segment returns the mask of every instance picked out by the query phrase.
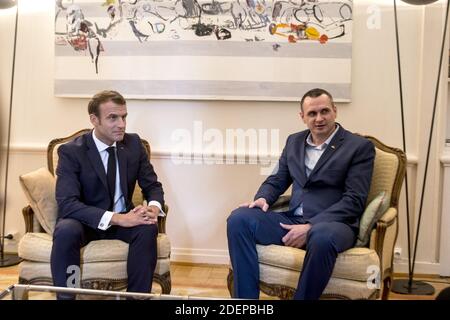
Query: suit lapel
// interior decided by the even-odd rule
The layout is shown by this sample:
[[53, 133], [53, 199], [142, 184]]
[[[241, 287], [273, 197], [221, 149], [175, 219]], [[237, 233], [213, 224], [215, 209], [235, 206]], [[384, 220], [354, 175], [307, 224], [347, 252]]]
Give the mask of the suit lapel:
[[90, 134], [86, 136], [87, 143], [86, 144], [88, 149], [87, 152], [88, 157], [95, 171], [100, 179], [106, 190], [108, 190], [108, 186], [107, 181], [106, 174], [100, 155], [92, 137], [93, 132], [92, 130]]
[[[301, 185], [304, 185], [307, 180], [306, 174], [305, 159], [306, 137], [308, 136], [308, 132], [307, 134], [300, 138], [296, 146], [298, 146], [299, 150], [295, 150], [297, 151], [295, 153], [300, 155], [298, 165], [300, 169], [300, 181]], [[298, 157], [294, 157], [295, 160]]]
[[127, 149], [126, 145], [122, 142], [117, 142], [117, 151], [119, 167], [120, 183], [124, 199], [128, 199], [127, 178]]
[[313, 170], [308, 177], [312, 177], [314, 174], [316, 172], [326, 163], [335, 152], [342, 144], [344, 140], [344, 136], [345, 130], [340, 126], [339, 130], [330, 142], [330, 143], [325, 150], [323, 154], [322, 154]]

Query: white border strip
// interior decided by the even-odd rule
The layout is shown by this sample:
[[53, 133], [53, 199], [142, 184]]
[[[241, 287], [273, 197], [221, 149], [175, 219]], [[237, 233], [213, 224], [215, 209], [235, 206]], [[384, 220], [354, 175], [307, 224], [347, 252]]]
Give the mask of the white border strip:
[[201, 263], [228, 265], [230, 264], [228, 250], [208, 249], [202, 249], [180, 248], [171, 248], [171, 261], [176, 262]]

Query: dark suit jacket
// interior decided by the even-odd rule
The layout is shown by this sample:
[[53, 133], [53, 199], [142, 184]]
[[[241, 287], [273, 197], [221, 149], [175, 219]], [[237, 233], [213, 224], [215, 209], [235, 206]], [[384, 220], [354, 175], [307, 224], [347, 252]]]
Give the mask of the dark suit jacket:
[[[108, 208], [110, 203], [106, 174], [97, 148], [92, 137], [92, 131], [60, 146], [58, 150], [59, 159], [57, 168], [56, 197], [58, 205], [58, 218], [73, 218], [95, 229], [97, 228], [102, 216]], [[159, 182], [138, 134], [125, 134], [123, 141], [117, 143], [117, 153], [121, 187], [125, 199], [126, 211], [133, 209], [132, 197], [137, 181], [143, 192], [144, 196], [148, 201], [155, 200], [164, 205], [164, 195], [161, 183]]]
[[278, 198], [293, 183], [292, 196], [289, 207], [293, 211], [303, 202], [303, 215], [306, 221], [312, 224], [329, 221], [342, 222], [358, 229], [360, 216], [364, 210], [372, 176], [375, 153], [373, 143], [362, 137], [352, 134], [341, 126], [322, 155], [307, 179], [305, 168], [305, 149], [307, 136], [311, 131], [307, 130], [290, 135], [280, 158], [278, 171], [267, 178], [258, 191], [254, 199], [265, 198], [269, 205], [273, 204]]

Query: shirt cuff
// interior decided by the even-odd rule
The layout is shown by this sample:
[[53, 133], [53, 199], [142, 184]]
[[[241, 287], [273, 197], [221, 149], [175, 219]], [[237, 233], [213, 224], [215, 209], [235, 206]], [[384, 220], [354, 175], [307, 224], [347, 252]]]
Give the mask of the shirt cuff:
[[166, 214], [162, 209], [161, 204], [157, 201], [153, 200], [148, 202], [148, 206], [154, 205], [154, 206], [158, 207], [160, 211], [158, 215], [158, 216], [165, 217], [166, 215]]
[[111, 220], [114, 213], [115, 212], [107, 211], [103, 214], [103, 215], [99, 223], [98, 228], [98, 229], [102, 230], [106, 230], [111, 226], [110, 223]]

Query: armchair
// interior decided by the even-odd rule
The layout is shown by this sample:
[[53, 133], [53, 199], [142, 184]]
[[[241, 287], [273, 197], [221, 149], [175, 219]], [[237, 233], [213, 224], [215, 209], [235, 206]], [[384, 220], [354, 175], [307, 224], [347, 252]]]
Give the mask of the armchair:
[[[387, 299], [392, 281], [393, 271], [393, 253], [398, 231], [398, 202], [406, 168], [406, 157], [403, 151], [385, 145], [374, 137], [365, 136], [374, 143], [376, 152], [373, 175], [366, 206], [372, 202], [380, 193], [385, 192], [388, 200], [387, 208], [376, 222], [374, 230], [370, 230], [370, 240], [367, 247], [355, 247], [339, 254], [330, 280], [320, 299], [375, 299], [379, 297], [382, 288], [381, 299]], [[257, 245], [260, 274], [260, 290], [270, 296], [276, 296], [282, 299], [291, 299], [297, 286], [302, 267], [305, 251], [301, 249], [275, 245]], [[270, 209], [274, 211], [286, 211], [289, 204], [290, 196], [281, 196]], [[227, 282], [230, 295], [233, 296], [233, 272], [230, 267]], [[377, 281], [369, 284], [368, 280], [371, 275], [375, 275]]]
[[[50, 142], [47, 149], [47, 169], [43, 168], [20, 177], [21, 183], [30, 204], [22, 209], [25, 221], [26, 233], [19, 242], [19, 255], [23, 260], [19, 266], [19, 284], [36, 284], [49, 285], [53, 284], [50, 267], [50, 256], [52, 245], [52, 234], [56, 220], [57, 208], [55, 197], [55, 172], [58, 160], [57, 151], [60, 145], [64, 144], [91, 130], [85, 129], [77, 132], [68, 137], [55, 139]], [[126, 266], [128, 250], [128, 244], [119, 240], [100, 240], [91, 242], [81, 249], [81, 268], [82, 272], [81, 283], [81, 288], [108, 290], [121, 290], [127, 288], [127, 275]], [[158, 217], [158, 224], [159, 233], [157, 240], [158, 256], [153, 281], [160, 285], [162, 294], [169, 294], [171, 290], [170, 263], [170, 243], [165, 231], [166, 217]], [[137, 184], [133, 197], [133, 204], [143, 203], [143, 196], [141, 190]], [[150, 159], [151, 152], [149, 144], [145, 139], [141, 140]], [[169, 209], [165, 204], [163, 209], [167, 215]]]

